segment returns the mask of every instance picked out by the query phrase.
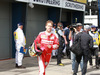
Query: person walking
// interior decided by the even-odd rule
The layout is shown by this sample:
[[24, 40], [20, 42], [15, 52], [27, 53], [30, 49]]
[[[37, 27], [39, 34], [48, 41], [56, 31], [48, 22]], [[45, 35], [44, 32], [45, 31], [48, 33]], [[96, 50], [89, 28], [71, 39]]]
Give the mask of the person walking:
[[16, 50], [15, 58], [16, 60], [16, 66], [14, 67], [19, 68], [24, 68], [26, 67], [22, 66], [22, 62], [24, 55], [24, 54], [20, 52], [20, 51], [22, 47], [24, 51], [26, 43], [26, 39], [23, 31], [23, 23], [18, 23], [18, 25], [17, 23], [18, 27], [14, 32], [14, 37]]
[[34, 39], [35, 47], [36, 52], [37, 51], [39, 47], [41, 49], [42, 53], [39, 57], [38, 55], [39, 70], [39, 75], [45, 75], [45, 72], [46, 68], [48, 65], [50, 61], [51, 57], [52, 50], [56, 50], [59, 46], [59, 43], [57, 34], [56, 34], [52, 32], [53, 22], [50, 20], [49, 19], [46, 23], [46, 27], [45, 25], [46, 30], [42, 32], [41, 31], [35, 40]]
[[75, 37], [74, 43], [75, 42], [77, 42], [80, 37], [81, 43], [82, 54], [80, 55], [76, 55], [75, 59], [76, 57], [76, 59], [74, 71], [73, 75], [77, 75], [78, 69], [79, 64], [82, 58], [83, 55], [83, 64], [82, 75], [86, 75], [87, 69], [87, 63], [89, 59], [90, 55], [89, 57], [90, 53], [90, 50], [93, 46], [93, 41], [92, 37], [88, 34], [88, 31], [86, 27], [84, 27], [84, 31], [80, 33], [78, 33]]

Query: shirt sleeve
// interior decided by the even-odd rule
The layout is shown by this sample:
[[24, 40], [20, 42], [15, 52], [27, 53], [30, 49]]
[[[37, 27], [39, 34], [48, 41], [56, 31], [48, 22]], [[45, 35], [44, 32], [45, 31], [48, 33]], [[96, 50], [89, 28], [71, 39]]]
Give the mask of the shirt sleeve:
[[65, 30], [64, 34], [66, 37], [67, 34], [67, 30]]
[[58, 30], [58, 34], [61, 36], [63, 36], [64, 35], [62, 31], [60, 30]]
[[92, 50], [93, 47], [93, 39], [90, 35], [90, 45], [89, 45]]

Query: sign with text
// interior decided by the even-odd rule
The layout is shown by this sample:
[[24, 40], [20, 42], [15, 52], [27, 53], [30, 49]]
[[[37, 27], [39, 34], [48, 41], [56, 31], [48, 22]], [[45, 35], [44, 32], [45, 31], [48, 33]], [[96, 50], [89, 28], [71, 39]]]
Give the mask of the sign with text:
[[72, 2], [71, 1], [63, 0], [64, 1], [63, 4], [63, 8], [76, 10], [83, 11], [85, 11], [85, 5], [83, 4]]
[[26, 2], [36, 4], [44, 5], [56, 7], [61, 7], [62, 5], [62, 0], [15, 0], [17, 1]]
[[15, 0], [21, 2], [25, 2], [30, 3], [43, 5], [55, 7], [63, 8], [75, 10], [81, 11], [85, 11], [85, 4], [82, 4], [78, 3], [65, 0]]

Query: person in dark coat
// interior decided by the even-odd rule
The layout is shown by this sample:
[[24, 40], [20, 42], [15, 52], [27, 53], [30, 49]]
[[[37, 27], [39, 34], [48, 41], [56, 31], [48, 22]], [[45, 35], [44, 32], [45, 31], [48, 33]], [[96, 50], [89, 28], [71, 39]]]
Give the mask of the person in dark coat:
[[88, 34], [88, 31], [86, 27], [84, 27], [84, 31], [76, 35], [74, 42], [78, 41], [79, 37], [81, 40], [81, 44], [82, 54], [80, 55], [76, 55], [76, 59], [74, 72], [73, 75], [77, 75], [78, 69], [79, 64], [82, 57], [83, 55], [83, 64], [82, 75], [85, 75], [87, 71], [87, 63], [89, 59], [90, 55], [91, 57], [90, 53], [90, 49], [93, 48], [93, 41], [92, 37]]

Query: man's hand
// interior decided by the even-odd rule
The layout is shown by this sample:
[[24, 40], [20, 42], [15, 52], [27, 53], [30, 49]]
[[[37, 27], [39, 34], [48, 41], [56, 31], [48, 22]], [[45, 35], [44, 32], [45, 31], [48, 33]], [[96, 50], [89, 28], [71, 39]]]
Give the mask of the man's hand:
[[68, 43], [66, 40], [65, 42], [66, 46]]
[[23, 48], [24, 51], [25, 47], [25, 45]]

